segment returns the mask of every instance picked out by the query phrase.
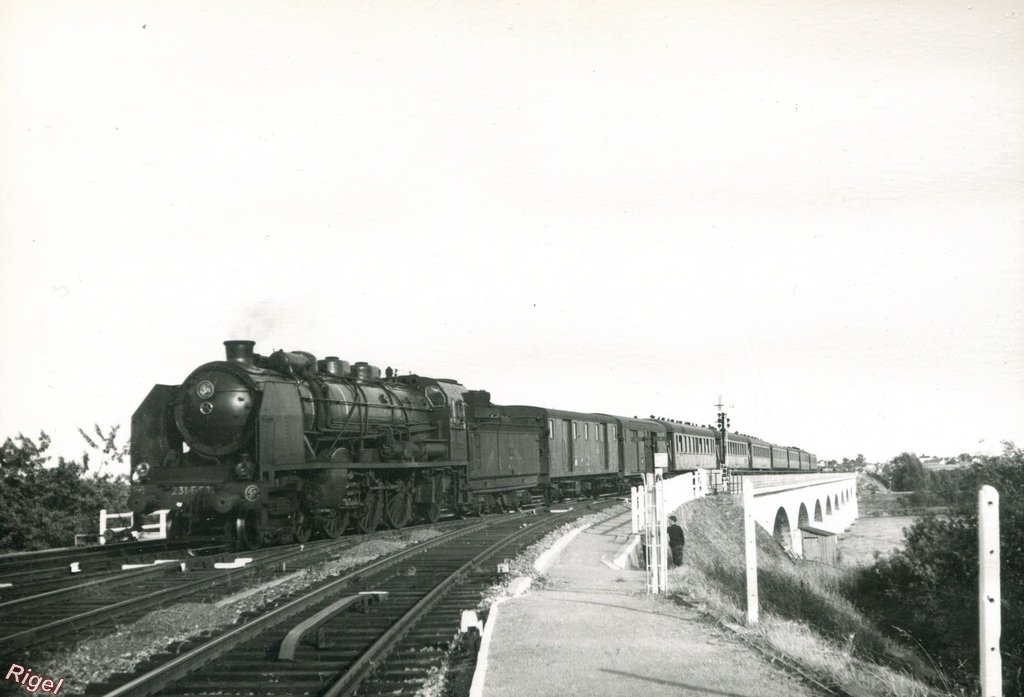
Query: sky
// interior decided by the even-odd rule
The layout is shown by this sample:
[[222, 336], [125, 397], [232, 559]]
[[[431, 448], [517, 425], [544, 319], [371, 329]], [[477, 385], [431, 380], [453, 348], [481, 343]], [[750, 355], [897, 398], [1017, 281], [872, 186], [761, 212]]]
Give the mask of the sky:
[[494, 402], [713, 423], [720, 395], [734, 429], [831, 458], [889, 459], [906, 450], [921, 454], [998, 453], [1002, 439], [1024, 443], [1024, 30], [1017, 2], [781, 0], [777, 3], [632, 1], [410, 2], [15, 2], [0, 2], [0, 436], [51, 434], [54, 453], [74, 457], [84, 448], [77, 427], [128, 425], [152, 384], [179, 384], [197, 365], [223, 357], [223, 340], [252, 338], [258, 351], [299, 350], [459, 381], [491, 392]]

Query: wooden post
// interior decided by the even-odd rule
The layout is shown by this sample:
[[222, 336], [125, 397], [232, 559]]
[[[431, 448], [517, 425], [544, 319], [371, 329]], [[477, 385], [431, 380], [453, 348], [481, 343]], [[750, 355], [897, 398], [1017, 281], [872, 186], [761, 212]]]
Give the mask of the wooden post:
[[980, 683], [983, 697], [1002, 697], [1000, 640], [1001, 633], [1000, 552], [999, 525], [999, 494], [993, 487], [986, 485], [979, 490], [978, 499], [979, 583]]
[[754, 515], [754, 502], [753, 481], [748, 477], [742, 477], [743, 495], [744, 529], [746, 573], [747, 608], [747, 625], [756, 625], [759, 619], [758, 615], [759, 605], [757, 579], [756, 526]]

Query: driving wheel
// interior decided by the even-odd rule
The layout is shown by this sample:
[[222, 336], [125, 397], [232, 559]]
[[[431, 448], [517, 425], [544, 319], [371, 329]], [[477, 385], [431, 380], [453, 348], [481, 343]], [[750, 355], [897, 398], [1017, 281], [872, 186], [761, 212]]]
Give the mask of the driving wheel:
[[334, 510], [327, 514], [321, 522], [320, 526], [323, 533], [328, 539], [335, 539], [341, 536], [345, 531], [349, 522], [349, 511]]
[[360, 510], [356, 521], [356, 525], [359, 532], [364, 534], [372, 532], [377, 528], [380, 523], [383, 516], [383, 498], [380, 492], [376, 491], [372, 491], [367, 493], [363, 506]]
[[408, 523], [412, 516], [412, 498], [411, 491], [402, 488], [397, 491], [389, 492], [386, 509], [386, 521], [389, 526], [394, 529], [401, 529]]
[[441, 508], [439, 504], [435, 502], [425, 504], [421, 504], [418, 508], [419, 515], [427, 522], [433, 524], [438, 522], [441, 516]]

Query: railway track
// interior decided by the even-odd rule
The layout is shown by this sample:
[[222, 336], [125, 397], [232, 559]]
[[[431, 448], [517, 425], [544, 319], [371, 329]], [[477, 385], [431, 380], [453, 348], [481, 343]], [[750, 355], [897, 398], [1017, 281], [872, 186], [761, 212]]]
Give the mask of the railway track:
[[[116, 564], [164, 555], [207, 544], [214, 544], [213, 539], [200, 538], [189, 541], [171, 540], [152, 540], [80, 547], [60, 548], [10, 554], [0, 556], [0, 584], [9, 583], [15, 588], [28, 580], [32, 582], [42, 579], [70, 575], [72, 565], [76, 563], [79, 571], [107, 568]], [[0, 593], [10, 589], [0, 586]]]
[[[24, 660], [35, 646], [50, 653], [74, 642], [108, 633], [114, 627], [185, 599], [194, 602], [212, 602], [241, 589], [286, 580], [287, 576], [333, 559], [346, 550], [375, 536], [354, 535], [339, 539], [268, 548], [241, 554], [221, 554], [225, 545], [205, 548], [209, 556], [186, 554], [178, 556], [173, 562], [114, 572], [67, 586], [0, 601], [0, 659]], [[466, 526], [466, 521], [452, 520], [434, 525], [434, 530]], [[234, 565], [236, 559], [252, 561]]]
[[157, 656], [133, 676], [116, 677], [104, 685], [91, 687], [87, 693], [119, 697], [130, 695], [325, 695], [331, 697], [357, 694], [413, 694], [449, 653], [459, 632], [462, 611], [476, 607], [483, 591], [495, 581], [496, 565], [582, 513], [599, 510], [613, 501], [597, 502], [572, 514], [512, 514], [486, 520], [427, 541], [296, 595], [272, 610], [250, 618], [211, 639], [178, 648], [176, 655]]
[[[85, 581], [74, 586], [47, 591], [0, 602], [0, 647], [5, 658], [39, 644], [45, 644], [50, 651], [69, 635], [76, 640], [89, 634], [141, 616], [153, 610], [192, 596], [201, 601], [215, 599], [236, 588], [243, 582], [279, 574], [282, 569], [292, 572], [323, 560], [361, 541], [361, 536], [297, 546], [267, 549], [250, 555], [251, 562], [228, 568], [217, 568], [218, 565], [231, 564], [227, 557], [215, 554], [205, 557], [182, 556], [170, 563], [157, 564]], [[240, 558], [232, 553], [230, 560]]]
[[191, 558], [212, 556], [229, 551], [229, 545], [221, 543], [207, 546], [190, 546], [178, 545], [170, 549], [144, 549], [133, 555], [120, 555], [93, 558], [67, 563], [42, 562], [41, 566], [13, 572], [0, 578], [0, 615], [8, 602], [31, 598], [38, 599], [48, 595], [72, 593], [79, 589], [104, 583], [115, 585], [130, 578], [133, 574], [127, 573], [131, 568], [154, 563], [163, 558]]

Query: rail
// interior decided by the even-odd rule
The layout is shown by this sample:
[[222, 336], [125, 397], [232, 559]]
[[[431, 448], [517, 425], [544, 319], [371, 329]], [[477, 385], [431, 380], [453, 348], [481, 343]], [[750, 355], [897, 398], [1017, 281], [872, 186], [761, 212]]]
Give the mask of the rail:
[[[315, 630], [320, 630], [325, 623], [341, 612], [357, 605], [365, 610], [371, 603], [385, 601], [389, 593], [382, 591], [364, 591], [354, 595], [345, 597], [333, 603], [323, 610], [297, 625], [288, 632], [281, 644], [278, 654], [278, 660], [285, 661], [293, 661], [296, 650], [304, 637]], [[317, 648], [324, 648], [324, 641], [318, 631]]]
[[[79, 611], [72, 615], [55, 618], [45, 624], [26, 627], [19, 630], [6, 625], [0, 633], [0, 645], [7, 649], [13, 649], [51, 640], [61, 635], [122, 616], [131, 612], [175, 600], [254, 573], [260, 569], [272, 567], [326, 548], [338, 546], [339, 540], [322, 542], [311, 550], [309, 545], [295, 549], [274, 552], [246, 566], [236, 566], [213, 573], [197, 573], [197, 578], [178, 584], [124, 599], [114, 603]], [[165, 569], [171, 572], [182, 567], [176, 564], [165, 564], [143, 569], [142, 574], [157, 573]], [[34, 596], [29, 596], [21, 602], [30, 602], [34, 600]]]
[[[311, 690], [320, 695], [349, 695], [366, 679], [381, 677], [378, 669], [397, 646], [416, 641], [420, 630], [434, 637], [428, 645], [437, 646], [434, 612], [450, 613], [450, 603], [465, 608], [468, 579], [477, 576], [489, 586], [494, 576], [471, 571], [485, 563], [487, 555], [503, 554], [502, 546], [519, 544], [526, 534], [542, 535], [572, 518], [550, 515], [524, 526], [528, 513], [516, 513], [472, 525], [456, 532], [438, 536], [336, 578], [195, 647], [117, 687], [107, 688], [106, 697], [141, 696], [157, 693], [173, 685], [177, 694], [191, 694], [193, 680], [197, 691], [217, 690], [218, 676], [223, 676], [225, 689], [258, 689], [259, 679], [240, 686], [238, 669], [231, 661], [245, 663], [252, 652], [281, 656], [281, 663], [269, 664], [261, 674], [264, 679], [272, 671], [290, 683], [296, 694]], [[368, 590], [389, 591], [389, 600], [379, 612], [366, 612], [367, 624], [339, 619], [338, 614], [358, 601], [353, 599], [352, 586], [367, 588], [370, 579], [382, 575]], [[274, 641], [272, 629], [284, 623], [301, 619], [287, 634], [282, 645]], [[306, 663], [312, 660], [318, 665], [344, 661], [335, 674], [327, 677], [318, 668], [312, 673]], [[318, 658], [303, 657], [302, 641], [315, 631]], [[417, 658], [401, 658], [403, 667], [432, 654], [418, 648], [411, 651]], [[412, 677], [407, 666], [396, 669], [405, 684]], [[453, 635], [458, 627], [457, 613], [449, 630]], [[367, 635], [367, 627], [376, 625], [375, 634]], [[200, 669], [204, 673], [188, 677]], [[349, 597], [334, 600], [343, 593]], [[587, 507], [599, 510], [596, 504]]]
[[467, 571], [530, 530], [536, 523], [530, 526], [520, 528], [501, 538], [455, 570], [412, 607], [365, 652], [324, 692], [322, 697], [347, 697], [353, 695], [367, 675], [394, 647], [416, 622], [453, 586], [464, 576]]
[[351, 573], [341, 576], [327, 584], [251, 620], [159, 666], [108, 692], [105, 697], [122, 697], [153, 694], [274, 626], [316, 605], [356, 580], [391, 566], [404, 559], [473, 531], [487, 527], [489, 523], [483, 522], [420, 543]]

